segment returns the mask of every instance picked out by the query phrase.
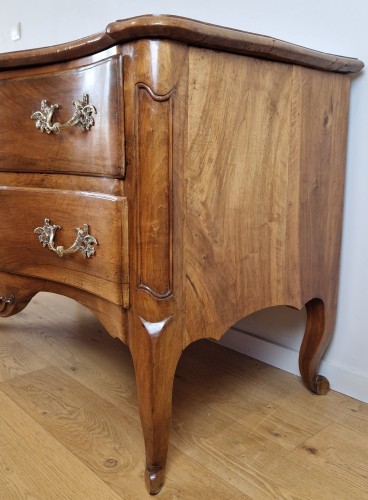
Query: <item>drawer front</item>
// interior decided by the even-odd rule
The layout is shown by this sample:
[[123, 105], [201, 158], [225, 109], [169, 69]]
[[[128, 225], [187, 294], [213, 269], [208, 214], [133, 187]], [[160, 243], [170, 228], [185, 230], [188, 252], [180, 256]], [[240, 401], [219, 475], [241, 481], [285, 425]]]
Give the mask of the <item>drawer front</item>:
[[[93, 175], [122, 176], [124, 172], [123, 150], [122, 107], [119, 105], [122, 73], [120, 55], [114, 55], [93, 63], [80, 60], [72, 63], [24, 71], [8, 72], [0, 77], [0, 171], [50, 172], [73, 172]], [[54, 109], [50, 123], [65, 123], [71, 120], [77, 110], [72, 101], [82, 101], [83, 93], [88, 95], [89, 105], [95, 106], [96, 114], [91, 108], [87, 108], [87, 117], [93, 118], [95, 124], [86, 132], [78, 125], [63, 129], [59, 133], [42, 131], [36, 127], [38, 113], [31, 119], [33, 113], [41, 112], [41, 101], [46, 99], [48, 108], [56, 104], [60, 107]], [[43, 108], [42, 116], [47, 117], [47, 110]]]
[[[128, 276], [126, 259], [128, 246], [127, 223], [127, 207], [126, 198], [98, 193], [86, 193], [34, 188], [0, 187], [0, 231], [2, 244], [0, 246], [0, 270], [54, 281], [80, 288], [118, 304], [122, 304], [122, 290], [128, 281]], [[77, 234], [75, 228], [80, 228], [81, 232]]]

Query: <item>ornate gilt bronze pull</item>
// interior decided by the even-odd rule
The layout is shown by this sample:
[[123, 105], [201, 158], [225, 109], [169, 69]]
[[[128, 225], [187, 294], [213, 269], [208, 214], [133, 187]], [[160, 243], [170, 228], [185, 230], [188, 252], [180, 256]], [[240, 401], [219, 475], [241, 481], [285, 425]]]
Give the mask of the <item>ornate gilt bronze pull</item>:
[[0, 313], [3, 312], [8, 304], [13, 304], [15, 300], [14, 294], [9, 297], [4, 297], [0, 296]]
[[48, 105], [47, 100], [41, 100], [41, 110], [35, 112], [31, 115], [31, 119], [36, 120], [35, 126], [43, 133], [45, 130], [49, 135], [53, 132], [57, 134], [63, 129], [78, 126], [84, 131], [90, 130], [95, 123], [92, 115], [97, 113], [96, 108], [92, 105], [89, 104], [89, 98], [88, 94], [84, 93], [82, 99], [71, 102], [75, 107], [75, 111], [71, 119], [64, 123], [57, 122], [53, 124], [52, 122], [54, 110], [59, 108], [59, 104], [54, 104]]
[[63, 257], [64, 255], [73, 253], [80, 251], [85, 258], [89, 258], [95, 254], [95, 249], [93, 245], [97, 245], [98, 244], [96, 239], [88, 233], [88, 224], [84, 224], [83, 229], [77, 227], [73, 229], [77, 234], [76, 240], [74, 242], [70, 247], [66, 249], [62, 246], [55, 246], [54, 241], [56, 231], [61, 228], [59, 225], [51, 224], [49, 219], [45, 219], [43, 227], [38, 227], [34, 229], [34, 233], [38, 234], [39, 240], [44, 248], [46, 246], [60, 257]]

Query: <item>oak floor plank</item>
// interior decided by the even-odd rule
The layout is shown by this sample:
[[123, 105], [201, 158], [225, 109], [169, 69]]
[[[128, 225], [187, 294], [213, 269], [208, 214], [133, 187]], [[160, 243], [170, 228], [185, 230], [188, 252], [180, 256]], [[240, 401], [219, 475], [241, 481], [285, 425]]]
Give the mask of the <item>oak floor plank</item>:
[[46, 431], [24, 412], [8, 397], [0, 390], [0, 445], [1, 449], [0, 458], [0, 487], [1, 497], [8, 500], [29, 499], [59, 499], [78, 500], [82, 498], [116, 500], [120, 497], [69, 452]]
[[[143, 440], [139, 423], [127, 416], [119, 409], [69, 377], [56, 368], [47, 368], [11, 380], [0, 385], [0, 389], [21, 407], [29, 415], [101, 479], [123, 498], [139, 498], [146, 495], [143, 476], [144, 460]], [[172, 468], [171, 479], [166, 486], [162, 498], [174, 498], [180, 491], [184, 492], [189, 481], [188, 491], [200, 497], [206, 494], [210, 498], [244, 498], [236, 488], [225, 483], [218, 485], [213, 473], [198, 463], [193, 471], [192, 463], [185, 454], [171, 453], [177, 460], [171, 457]], [[195, 483], [197, 473], [201, 473], [201, 482]]]
[[0, 343], [0, 381], [4, 381], [23, 374], [48, 366], [48, 362], [40, 357], [21, 343], [6, 336], [4, 331], [0, 331], [0, 336], [2, 336]]
[[[56, 366], [64, 373], [119, 407], [124, 408], [125, 412], [138, 421], [136, 390], [132, 360], [128, 348], [117, 339], [111, 338], [93, 315], [89, 311], [70, 299], [52, 294], [40, 294], [40, 298], [36, 297], [28, 307], [26, 311], [14, 317], [3, 320], [1, 324], [4, 335], [20, 342], [47, 364], [51, 360], [52, 366]], [[24, 328], [19, 328], [16, 332], [12, 327], [13, 319], [20, 322]], [[62, 314], [69, 306], [72, 314]]]
[[199, 461], [206, 457], [212, 468], [219, 476], [226, 477], [230, 483], [236, 482], [250, 498], [273, 498], [338, 499], [368, 499], [368, 438], [336, 424], [332, 424], [291, 451], [281, 447], [256, 432], [245, 436], [240, 425], [235, 423], [213, 439], [203, 440], [200, 447], [192, 448], [190, 452], [192, 458]]
[[[302, 460], [310, 464], [319, 469], [323, 469], [332, 478], [338, 478], [337, 483], [344, 484], [341, 491], [345, 491], [353, 498], [368, 498], [368, 436], [338, 424], [333, 424], [328, 426], [320, 432], [307, 440], [293, 452], [293, 456], [301, 454]], [[349, 452], [347, 454], [347, 444], [349, 448]]]
[[[138, 500], [149, 497], [145, 490], [143, 476], [144, 461], [143, 440], [139, 420], [133, 369], [129, 349], [109, 336], [90, 312], [69, 299], [49, 294], [39, 294], [26, 310], [14, 317], [0, 320], [0, 490], [0, 498], [72, 499], [119, 498]], [[165, 487], [159, 499], [307, 499], [368, 499], [368, 405], [332, 391], [326, 396], [316, 396], [308, 392], [297, 377], [206, 341], [201, 341], [188, 348], [183, 354], [175, 377], [172, 431]], [[69, 495], [63, 487], [70, 472], [85, 478], [93, 477], [99, 486], [96, 490], [86, 480]], [[52, 481], [43, 479], [49, 467]], [[43, 471], [42, 466], [50, 454], [51, 460]], [[108, 493], [95, 493], [104, 487]]]
[[292, 487], [295, 493], [303, 492], [306, 498], [349, 499], [364, 500], [368, 499], [367, 452], [367, 438], [360, 435], [357, 441], [361, 440], [362, 446], [356, 446], [351, 441], [351, 431], [344, 427], [331, 424], [301, 445], [284, 458], [277, 467], [271, 467], [270, 460], [266, 455], [264, 462], [259, 464], [268, 470], [268, 476], [271, 482], [275, 480], [286, 489]]
[[[282, 444], [291, 449], [313, 433], [318, 431], [325, 426], [326, 422], [317, 421], [304, 426], [304, 418], [300, 423], [294, 419], [285, 419], [281, 422], [276, 422], [272, 433], [268, 431], [270, 421], [277, 418], [281, 411], [287, 412], [291, 402], [299, 392], [306, 393], [297, 377], [287, 374], [290, 381], [288, 386], [285, 377], [285, 372], [269, 367], [257, 361], [249, 359], [243, 356], [243, 368], [235, 365], [233, 373], [227, 363], [226, 358], [229, 353], [224, 353], [224, 365], [219, 363], [218, 357], [222, 350], [219, 346], [210, 344], [209, 354], [205, 354], [204, 350], [209, 343], [203, 342], [193, 346], [192, 351], [197, 353], [192, 356], [184, 354], [182, 361], [179, 366], [178, 375], [185, 384], [185, 390], [189, 391], [192, 398], [195, 394], [200, 400], [205, 400], [210, 407], [252, 430], [256, 429], [260, 433], [267, 423], [265, 431], [272, 439], [276, 438], [280, 442], [280, 435], [285, 436]], [[215, 355], [211, 365], [212, 355], [211, 348]]]
[[135, 493], [126, 489], [124, 479], [128, 476], [135, 476], [138, 485], [142, 482], [140, 476], [142, 465], [136, 458], [143, 455], [143, 443], [138, 422], [128, 417], [115, 407], [82, 386], [56, 368], [43, 369], [11, 380], [0, 385], [0, 389], [5, 393], [50, 434], [61, 443], [99, 477], [110, 486], [119, 494], [131, 495]]

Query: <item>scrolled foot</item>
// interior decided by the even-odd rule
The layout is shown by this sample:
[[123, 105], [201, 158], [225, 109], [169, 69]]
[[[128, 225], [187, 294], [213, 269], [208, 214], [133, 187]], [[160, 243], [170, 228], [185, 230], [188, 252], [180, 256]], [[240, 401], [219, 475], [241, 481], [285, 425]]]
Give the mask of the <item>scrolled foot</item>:
[[153, 495], [157, 494], [161, 490], [164, 483], [164, 469], [158, 465], [148, 465], [145, 472], [145, 480], [147, 489], [150, 494]]
[[26, 304], [22, 305], [21, 306], [14, 294], [7, 294], [9, 295], [0, 296], [0, 317], [7, 317], [12, 315], [18, 312], [25, 307]]
[[321, 375], [319, 375], [314, 379], [313, 389], [312, 389], [316, 394], [320, 395], [324, 395], [328, 393], [330, 388], [330, 386], [329, 382], [327, 378]]
[[19, 293], [9, 293], [2, 295], [0, 293], [0, 317], [8, 317], [18, 313], [24, 309], [35, 294], [36, 293]]
[[0, 314], [4, 312], [4, 315], [6, 310], [6, 309], [15, 302], [15, 296], [13, 295], [11, 295], [7, 297], [5, 296], [0, 296]]
[[[306, 328], [299, 356], [299, 362], [300, 372], [304, 383], [309, 390], [319, 395], [323, 395], [328, 393], [330, 387], [329, 382], [325, 377], [318, 374], [321, 358], [327, 347], [331, 339], [333, 328], [334, 311], [327, 308], [322, 300], [317, 298], [311, 300], [306, 304], [307, 316], [307, 321]], [[328, 314], [326, 319], [326, 310]]]

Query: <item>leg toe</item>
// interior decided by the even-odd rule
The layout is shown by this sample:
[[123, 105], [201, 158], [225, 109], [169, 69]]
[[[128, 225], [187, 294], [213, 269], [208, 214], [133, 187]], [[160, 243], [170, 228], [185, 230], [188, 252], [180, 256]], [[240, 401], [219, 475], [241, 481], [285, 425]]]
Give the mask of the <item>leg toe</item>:
[[164, 483], [164, 469], [157, 465], [148, 465], [145, 472], [145, 479], [146, 485], [148, 492], [152, 495], [159, 493]]
[[330, 388], [330, 385], [328, 379], [323, 376], [319, 375], [315, 378], [314, 383], [314, 392], [319, 395], [323, 395], [327, 394]]

